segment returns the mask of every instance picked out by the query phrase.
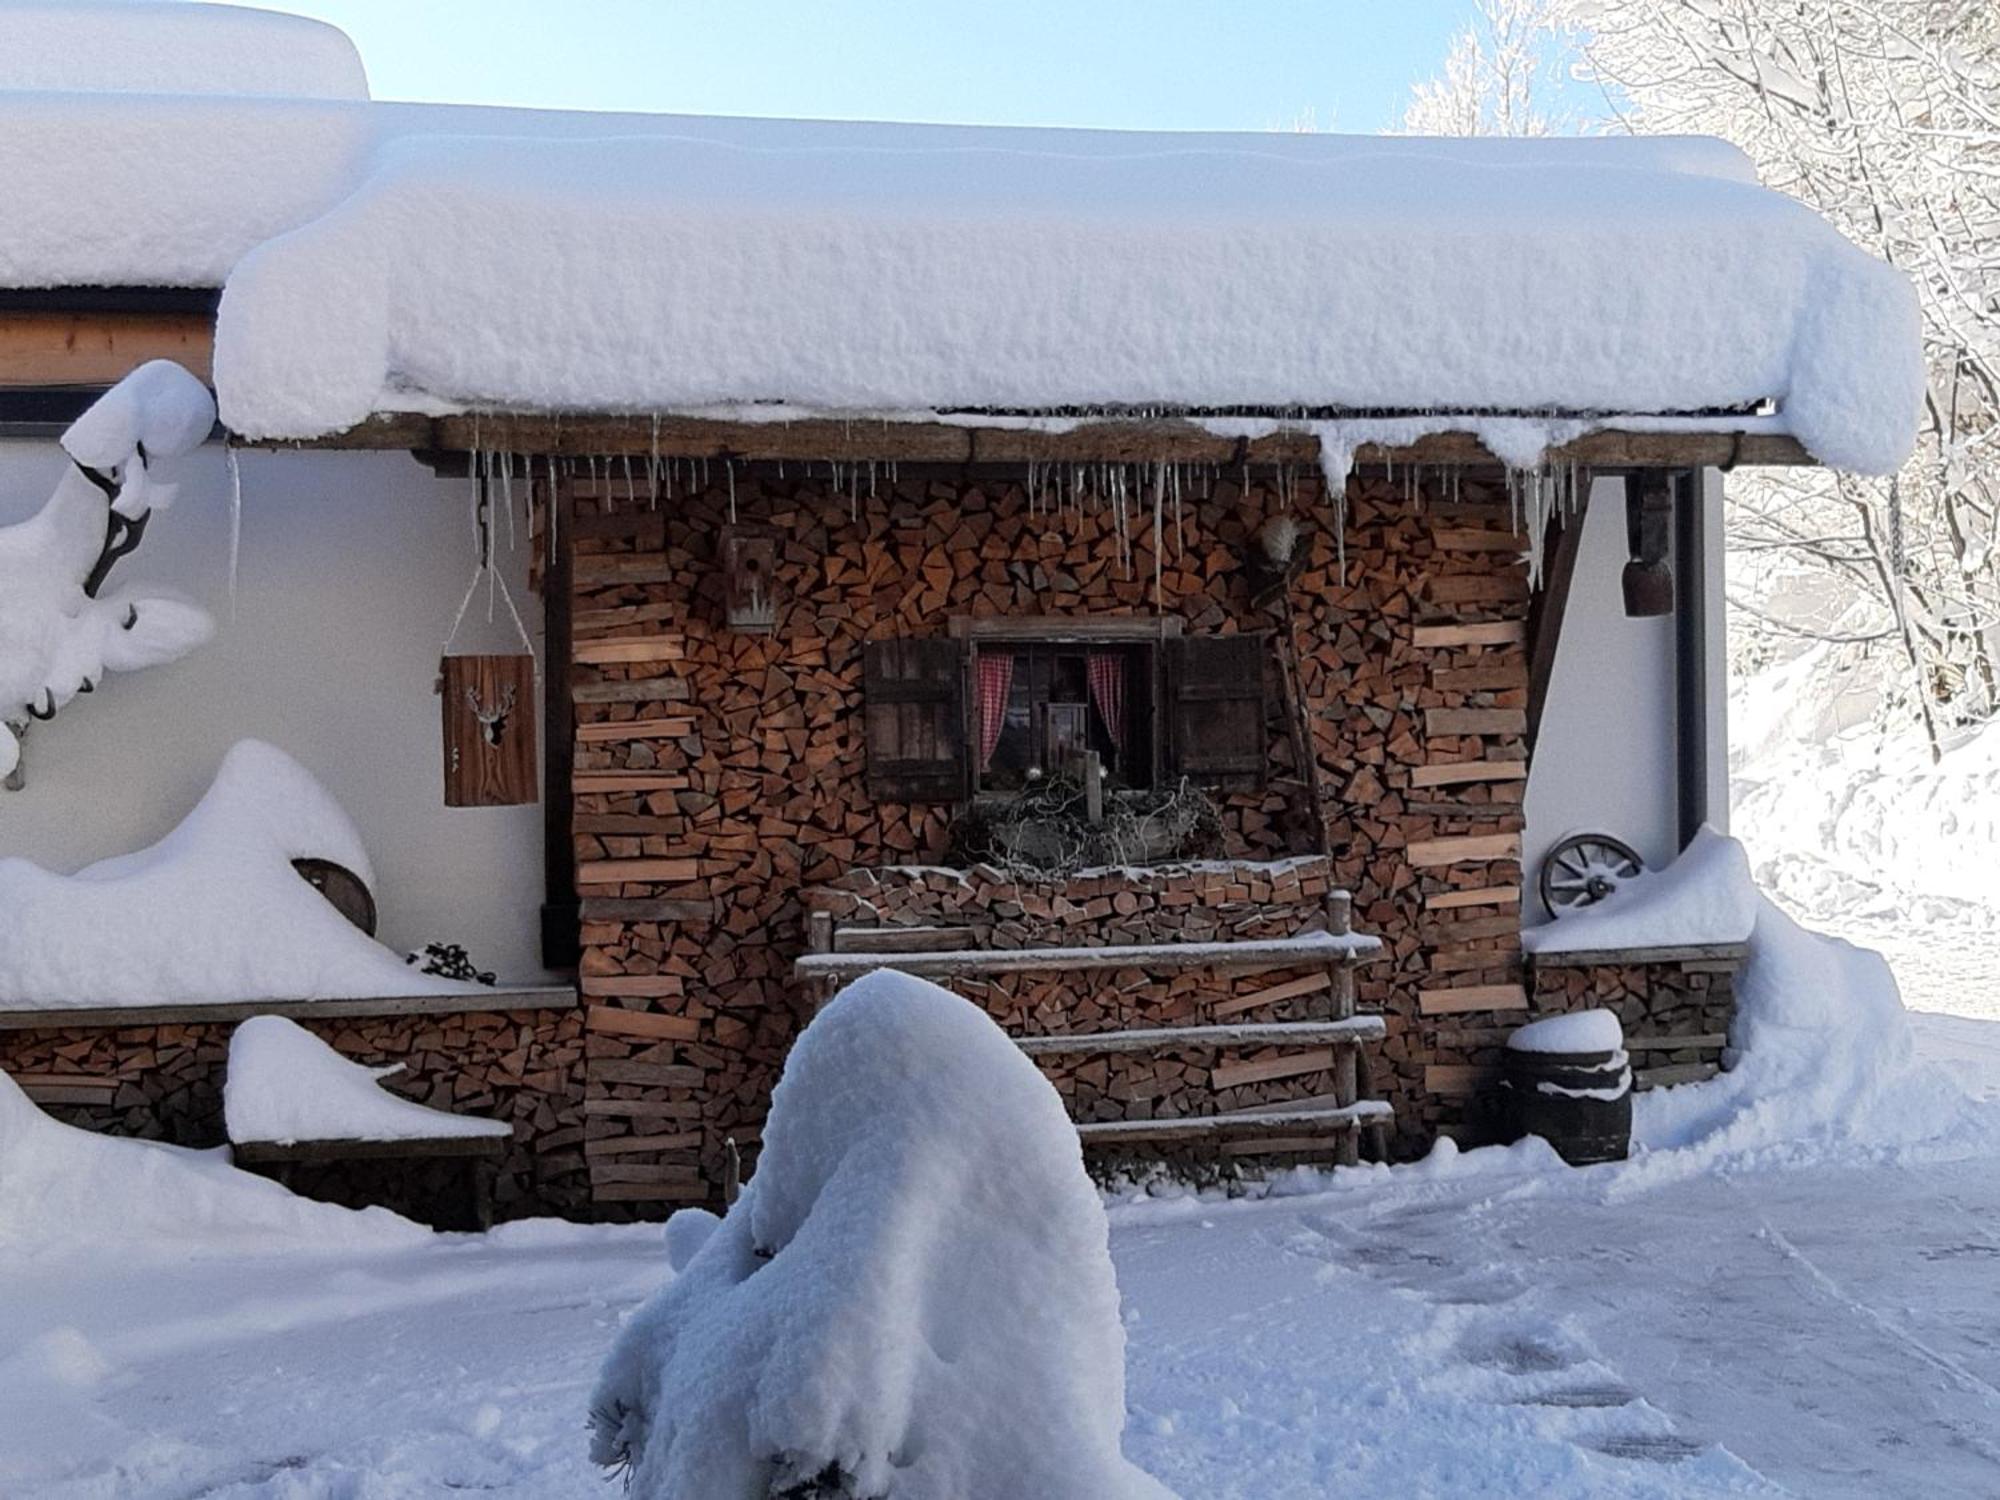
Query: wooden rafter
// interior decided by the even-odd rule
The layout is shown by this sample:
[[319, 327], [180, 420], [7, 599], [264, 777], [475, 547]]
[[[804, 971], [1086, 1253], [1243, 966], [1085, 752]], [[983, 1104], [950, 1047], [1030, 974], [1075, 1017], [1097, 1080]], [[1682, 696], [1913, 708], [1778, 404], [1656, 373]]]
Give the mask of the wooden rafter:
[[[747, 422], [680, 416], [485, 413], [432, 418], [413, 414], [380, 414], [342, 433], [300, 442], [270, 441], [251, 444], [264, 447], [409, 449], [443, 458], [482, 450], [578, 457], [617, 455], [750, 461], [975, 464], [1065, 463], [1314, 464], [1319, 456], [1318, 438], [1304, 429], [1288, 429], [1252, 440], [1217, 436], [1186, 420], [1110, 420], [1086, 422], [1066, 431], [866, 418]], [[1778, 433], [1717, 431], [1669, 432], [1607, 428], [1550, 449], [1549, 461], [1601, 469], [1810, 464], [1816, 462], [1795, 439]], [[1496, 466], [1500, 461], [1469, 431], [1440, 432], [1400, 445], [1360, 444], [1355, 464]]]

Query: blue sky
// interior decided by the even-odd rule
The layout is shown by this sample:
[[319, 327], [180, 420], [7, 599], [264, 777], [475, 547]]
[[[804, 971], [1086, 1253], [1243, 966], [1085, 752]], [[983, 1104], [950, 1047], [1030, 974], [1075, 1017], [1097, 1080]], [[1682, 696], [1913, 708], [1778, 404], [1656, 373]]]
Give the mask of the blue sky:
[[1412, 82], [1438, 69], [1450, 35], [1470, 13], [1470, 0], [841, 0], [294, 0], [263, 2], [336, 23], [356, 40], [378, 98], [577, 108], [1101, 127], [1267, 129], [1309, 115], [1320, 128], [1369, 133], [1396, 123]]

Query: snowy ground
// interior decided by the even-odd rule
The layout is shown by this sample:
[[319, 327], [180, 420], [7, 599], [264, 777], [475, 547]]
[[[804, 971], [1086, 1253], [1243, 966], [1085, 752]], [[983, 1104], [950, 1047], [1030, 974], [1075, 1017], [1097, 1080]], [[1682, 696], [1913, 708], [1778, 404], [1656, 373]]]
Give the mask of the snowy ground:
[[1825, 648], [1817, 648], [1737, 685], [1730, 701], [1733, 780], [1731, 831], [1748, 847], [1759, 886], [1807, 924], [1877, 949], [1888, 958], [1911, 1009], [2000, 1019], [2000, 727], [1951, 738], [1942, 761], [1934, 764], [1914, 723], [1877, 714], [1876, 665], [1845, 666]]
[[[1667, 1173], [1631, 1167], [1559, 1173], [1520, 1150], [1434, 1167], [1357, 1174], [1337, 1191], [1257, 1203], [1167, 1202], [1114, 1209], [1114, 1247], [1130, 1335], [1128, 1451], [1186, 1497], [1501, 1495], [1587, 1496], [2000, 1494], [2000, 1171], [1995, 1160], [1847, 1159], [1784, 1171]], [[51, 1500], [399, 1500], [463, 1489], [549, 1500], [609, 1492], [584, 1457], [585, 1398], [617, 1325], [663, 1275], [656, 1230], [535, 1226], [333, 1253], [0, 1255], [0, 1494]], [[2000, 1023], [1927, 1017], [1923, 1049], [1967, 1073], [2000, 1111]]]

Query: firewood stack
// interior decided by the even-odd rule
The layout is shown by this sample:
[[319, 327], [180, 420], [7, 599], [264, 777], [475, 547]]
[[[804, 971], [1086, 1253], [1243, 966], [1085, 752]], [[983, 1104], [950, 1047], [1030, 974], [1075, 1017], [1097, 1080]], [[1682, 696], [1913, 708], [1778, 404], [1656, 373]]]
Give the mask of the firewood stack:
[[[558, 525], [574, 545], [575, 850], [583, 902], [582, 986], [591, 1003], [590, 1139], [633, 1143], [613, 1171], [598, 1147], [599, 1201], [673, 1200], [713, 1193], [726, 1140], [750, 1146], [805, 1002], [785, 980], [803, 944], [802, 891], [835, 885], [856, 868], [936, 862], [945, 850], [949, 804], [872, 803], [863, 782], [861, 642], [944, 633], [952, 616], [1146, 615], [1156, 607], [1150, 516], [1132, 518], [1128, 570], [1109, 509], [1052, 515], [1030, 494], [1025, 470], [715, 463], [674, 468], [671, 494], [608, 469], [566, 480]], [[1344, 570], [1316, 472], [1191, 475], [1179, 528], [1168, 516], [1156, 604], [1195, 634], [1271, 628], [1274, 614], [1253, 603], [1244, 560], [1251, 538], [1269, 515], [1296, 505], [1310, 553], [1293, 586], [1301, 676], [1326, 799], [1334, 884], [1353, 891], [1356, 928], [1382, 935], [1389, 960], [1361, 972], [1361, 1008], [1386, 1010], [1375, 1092], [1390, 1099], [1411, 1152], [1460, 1115], [1461, 1100], [1430, 1090], [1425, 1070], [1462, 1063], [1440, 1031], [1524, 1008], [1517, 935], [1529, 591], [1503, 478], [1365, 476], [1350, 482]], [[1289, 736], [1273, 721], [1271, 787], [1219, 797], [1232, 855], [1273, 860], [1310, 845], [1287, 815]], [[777, 536], [774, 622], [768, 634], [731, 630], [718, 559], [724, 528], [753, 525]], [[1107, 1018], [1122, 1025], [1187, 1004], [1208, 979], [1185, 974]], [[1118, 930], [1120, 891], [1105, 887], [1081, 903], [1106, 932]], [[1023, 1014], [1055, 1014], [1058, 991], [1034, 986], [1018, 999]]]

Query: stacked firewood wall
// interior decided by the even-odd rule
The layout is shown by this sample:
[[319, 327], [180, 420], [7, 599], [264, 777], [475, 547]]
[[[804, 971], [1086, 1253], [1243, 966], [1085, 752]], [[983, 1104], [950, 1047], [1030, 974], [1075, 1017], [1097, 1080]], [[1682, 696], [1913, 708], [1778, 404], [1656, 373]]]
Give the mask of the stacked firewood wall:
[[[1525, 747], [1527, 584], [1504, 482], [1465, 474], [1420, 483], [1371, 473], [1349, 483], [1344, 560], [1316, 474], [1256, 470], [1196, 480], [1156, 562], [1149, 517], [1132, 518], [1127, 556], [1110, 509], [1050, 515], [1019, 470], [884, 468], [872, 474], [718, 462], [656, 494], [601, 476], [568, 480], [557, 530], [572, 546], [575, 849], [583, 914], [581, 984], [589, 1005], [588, 1124], [600, 1201], [669, 1201], [712, 1194], [731, 1138], [749, 1148], [806, 1000], [786, 980], [803, 943], [801, 892], [860, 867], [938, 862], [944, 853], [951, 807], [871, 802], [864, 783], [861, 644], [872, 639], [945, 635], [951, 616], [1175, 615], [1191, 635], [1284, 628], [1278, 609], [1255, 601], [1245, 562], [1264, 520], [1290, 508], [1304, 525], [1305, 562], [1291, 585], [1306, 724], [1319, 768], [1336, 884], [1353, 892], [1355, 926], [1386, 938], [1391, 956], [1361, 973], [1361, 1003], [1391, 1017], [1375, 1089], [1397, 1105], [1401, 1150], [1417, 1150], [1456, 1109], [1426, 1072], [1464, 1062], [1440, 1037], [1440, 1024], [1519, 1008], [1518, 867]], [[1232, 857], [1270, 860], [1313, 846], [1281, 786], [1297, 777], [1273, 660], [1270, 788], [1218, 797]], [[775, 536], [775, 623], [767, 634], [730, 629], [717, 552], [731, 521]]]

